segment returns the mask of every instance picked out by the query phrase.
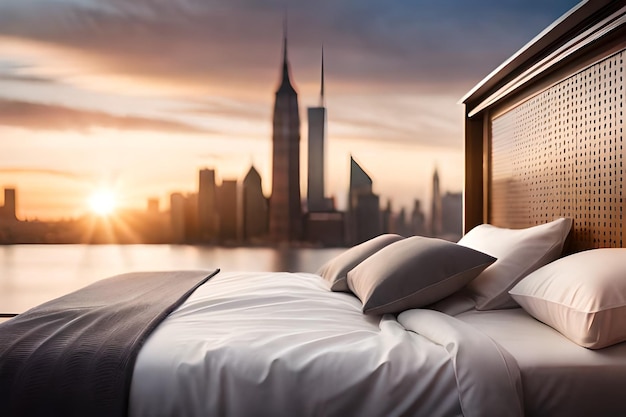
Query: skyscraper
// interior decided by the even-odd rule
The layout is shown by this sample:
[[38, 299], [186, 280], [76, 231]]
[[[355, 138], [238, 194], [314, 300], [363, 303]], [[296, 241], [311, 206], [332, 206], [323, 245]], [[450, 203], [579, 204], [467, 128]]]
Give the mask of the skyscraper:
[[463, 200], [461, 192], [446, 192], [442, 197], [442, 233], [445, 238], [449, 238], [451, 240], [458, 240], [462, 235]]
[[199, 174], [198, 201], [197, 214], [198, 212], [198, 234], [201, 241], [210, 241], [217, 237], [219, 226], [219, 221], [216, 194], [215, 170], [211, 169], [200, 169]]
[[421, 207], [421, 203], [419, 199], [414, 199], [414, 205], [413, 210], [411, 216], [411, 228], [412, 234], [419, 236], [423, 236], [427, 235], [426, 226], [425, 216], [423, 212]]
[[261, 177], [257, 170], [252, 166], [243, 181], [243, 238], [248, 241], [251, 239], [266, 237], [268, 226], [268, 213], [267, 200], [263, 194]]
[[270, 217], [269, 226], [271, 239], [276, 242], [294, 241], [302, 239], [302, 217], [299, 170], [300, 124], [297, 93], [290, 81], [289, 66], [287, 56], [287, 37], [285, 24], [283, 43], [283, 56], [281, 81], [275, 96], [273, 122], [272, 192], [270, 203]]
[[171, 242], [179, 244], [186, 242], [185, 214], [185, 197], [180, 193], [174, 193], [170, 195], [170, 213], [171, 235]]
[[442, 200], [440, 190], [439, 178], [437, 169], [435, 169], [433, 176], [433, 188], [431, 212], [431, 235], [436, 237], [441, 236], [442, 232]]
[[170, 238], [173, 243], [194, 243], [198, 241], [198, 213], [197, 194], [195, 193], [184, 195], [180, 193], [174, 193], [170, 195], [170, 218], [171, 236]]
[[349, 200], [348, 243], [353, 245], [361, 243], [382, 233], [382, 219], [379, 202], [379, 196], [373, 193], [373, 183], [370, 177], [351, 156]]
[[308, 152], [307, 203], [309, 212], [316, 212], [328, 210], [324, 194], [324, 155], [326, 123], [326, 109], [324, 105], [324, 67], [323, 50], [322, 48], [321, 75], [320, 102], [318, 107], [310, 107], [307, 109], [308, 121]]
[[0, 217], [9, 220], [17, 220], [16, 213], [16, 190], [13, 188], [4, 188], [4, 205], [0, 209]]
[[220, 226], [219, 229], [219, 237], [222, 242], [232, 242], [236, 240], [238, 236], [238, 223], [237, 180], [228, 180], [224, 179], [218, 189], [218, 205]]
[[185, 196], [184, 203], [184, 217], [185, 235], [185, 239], [187, 243], [194, 242], [198, 242], [199, 238], [198, 227], [198, 193], [190, 193]]

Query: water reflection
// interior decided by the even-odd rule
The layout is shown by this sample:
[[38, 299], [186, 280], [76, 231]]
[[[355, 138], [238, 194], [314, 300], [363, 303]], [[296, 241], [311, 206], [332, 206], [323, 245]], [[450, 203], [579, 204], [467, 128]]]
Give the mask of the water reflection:
[[0, 313], [22, 312], [31, 307], [75, 290], [105, 277], [127, 272], [153, 270], [203, 269], [210, 270], [218, 268], [224, 271], [269, 271], [314, 272], [324, 263], [344, 250], [340, 248], [316, 249], [228, 248], [176, 245], [14, 245], [0, 247]]

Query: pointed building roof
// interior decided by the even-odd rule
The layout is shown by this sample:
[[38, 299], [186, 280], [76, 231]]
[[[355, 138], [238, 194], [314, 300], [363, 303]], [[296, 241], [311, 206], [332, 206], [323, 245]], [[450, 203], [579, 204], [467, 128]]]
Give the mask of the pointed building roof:
[[243, 181], [244, 185], [248, 184], [261, 183], [261, 177], [259, 173], [254, 166], [251, 166]]
[[362, 189], [367, 188], [371, 189], [372, 185], [372, 181], [370, 177], [361, 167], [354, 159], [351, 155], [350, 182], [350, 189]]
[[283, 52], [282, 73], [282, 77], [280, 85], [276, 93], [279, 94], [297, 94], [294, 88], [291, 83], [290, 78], [290, 70], [287, 55], [287, 21], [285, 16], [283, 32]]

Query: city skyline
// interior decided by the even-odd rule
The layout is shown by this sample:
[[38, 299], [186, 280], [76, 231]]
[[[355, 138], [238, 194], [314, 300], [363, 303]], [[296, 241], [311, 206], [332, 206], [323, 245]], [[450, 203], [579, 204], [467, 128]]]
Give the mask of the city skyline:
[[[117, 194], [119, 207], [142, 208], [148, 199], [159, 199], [161, 207], [168, 207], [168, 194], [176, 190], [188, 192], [196, 189], [195, 173], [202, 167], [219, 167], [219, 179], [241, 179], [253, 164], [263, 179], [264, 194], [271, 195], [271, 125], [272, 95], [277, 85], [276, 64], [279, 60], [284, 3], [238, 1], [216, 6], [193, 0], [181, 3], [142, 0], [138, 2], [74, 0], [12, 2], [0, 0], [0, 138], [3, 142], [0, 158], [0, 186], [19, 189], [18, 217], [47, 219], [77, 216], [89, 210], [86, 200], [98, 189], [111, 186]], [[416, 197], [428, 208], [431, 170], [438, 166], [443, 190], [460, 191], [462, 184], [462, 107], [455, 103], [478, 79], [577, 2], [567, 1], [521, 5], [516, 2], [489, 2], [381, 5], [359, 2], [293, 2], [289, 3], [290, 62], [297, 81], [300, 111], [318, 104], [320, 48], [324, 45], [326, 72], [326, 105], [328, 111], [326, 195], [335, 198], [339, 209], [347, 208], [348, 171], [345, 161], [352, 154], [370, 170], [382, 202], [391, 199], [395, 208], [411, 207]], [[301, 152], [301, 191], [306, 195], [306, 152]], [[305, 141], [307, 125], [304, 119], [299, 133]]]
[[110, 216], [97, 210], [74, 219], [64, 219], [55, 221], [21, 220], [16, 215], [18, 189], [4, 188], [4, 205], [0, 205], [0, 244], [58, 244], [62, 243], [101, 244], [105, 243], [128, 244], [189, 244], [239, 246], [283, 246], [287, 243], [300, 247], [305, 246], [325, 247], [352, 246], [384, 233], [393, 233], [405, 236], [430, 236], [455, 241], [462, 235], [462, 193], [441, 193], [437, 171], [433, 172], [432, 195], [437, 204], [433, 204], [434, 215], [425, 215], [420, 199], [414, 199], [412, 211], [404, 207], [394, 210], [390, 199], [383, 208], [379, 196], [373, 192], [374, 181], [351, 156], [350, 167], [349, 209], [345, 212], [334, 209], [332, 203], [322, 211], [307, 209], [308, 201], [302, 201], [302, 234], [298, 236], [278, 236], [270, 234], [270, 199], [261, 190], [262, 177], [252, 165], [243, 181], [231, 179], [216, 183], [216, 169], [203, 168], [198, 171], [198, 189], [188, 193], [174, 191], [169, 196], [169, 208], [162, 210], [157, 199], [148, 199], [143, 209], [120, 209]]

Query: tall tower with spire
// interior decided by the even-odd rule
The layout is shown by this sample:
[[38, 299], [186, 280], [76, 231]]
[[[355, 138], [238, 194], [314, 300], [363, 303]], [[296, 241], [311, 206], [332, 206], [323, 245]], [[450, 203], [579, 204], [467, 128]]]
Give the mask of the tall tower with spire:
[[277, 242], [296, 241], [302, 239], [302, 216], [299, 172], [300, 168], [299, 160], [300, 142], [300, 123], [297, 93], [290, 80], [290, 74], [287, 56], [287, 27], [284, 20], [282, 74], [280, 84], [276, 92], [273, 119], [272, 193], [270, 200], [269, 226], [271, 239]]
[[326, 110], [324, 100], [324, 56], [322, 47], [321, 66], [321, 81], [319, 107], [310, 107], [307, 109], [308, 123], [308, 162], [307, 193], [307, 203], [309, 212], [316, 212], [330, 210], [326, 203], [324, 188], [324, 155], [326, 124]]
[[431, 235], [436, 237], [441, 236], [442, 232], [442, 199], [440, 191], [440, 185], [438, 171], [436, 167], [433, 176], [433, 191], [431, 205]]

